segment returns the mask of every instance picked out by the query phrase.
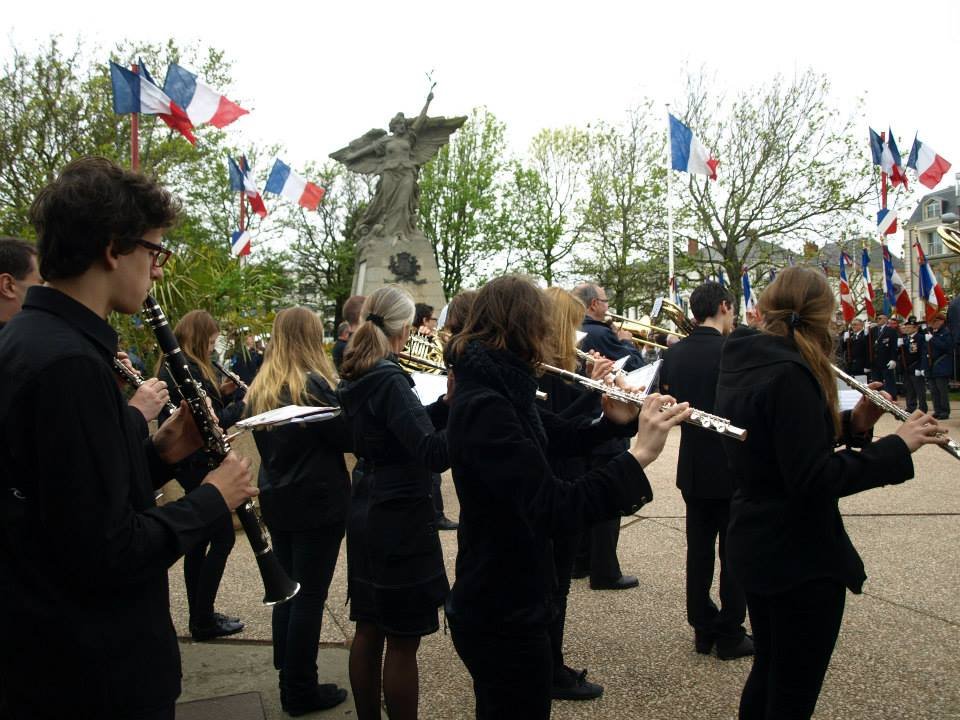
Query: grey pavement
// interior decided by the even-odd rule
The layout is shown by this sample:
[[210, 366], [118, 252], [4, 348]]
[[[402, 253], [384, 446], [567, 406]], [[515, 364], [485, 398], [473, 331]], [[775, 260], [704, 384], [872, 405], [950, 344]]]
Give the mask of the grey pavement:
[[[848, 594], [844, 621], [816, 712], [815, 719], [934, 720], [960, 719], [960, 502], [960, 463], [932, 446], [914, 454], [916, 478], [900, 486], [877, 489], [841, 501], [846, 527], [864, 560], [868, 576], [863, 595]], [[569, 600], [565, 654], [569, 666], [589, 669], [588, 678], [605, 686], [603, 698], [586, 702], [554, 702], [553, 717], [562, 720], [604, 718], [651, 720], [735, 718], [739, 694], [750, 667], [749, 658], [726, 662], [694, 653], [692, 633], [685, 621], [683, 503], [673, 481], [680, 431], [674, 430], [661, 457], [648, 470], [656, 499], [636, 516], [623, 518], [619, 552], [623, 572], [640, 576], [640, 588], [624, 591], [590, 591], [586, 580], [574, 580]], [[270, 611], [260, 604], [263, 590], [244, 536], [239, 534], [219, 593], [217, 608], [245, 620], [245, 632], [213, 643], [190, 642], [180, 564], [171, 569], [171, 606], [184, 660], [183, 701], [254, 691], [261, 692], [268, 719], [288, 717], [280, 710], [270, 644]], [[443, 720], [474, 717], [469, 676], [455, 652], [449, 635], [442, 631], [423, 640], [420, 653], [420, 717]], [[347, 686], [347, 649], [353, 633], [346, 605], [346, 565], [344, 545], [330, 590], [319, 651], [321, 680]], [[451, 583], [454, 578], [455, 532], [442, 532], [441, 538]], [[449, 475], [444, 475], [443, 490], [448, 516], [457, 517], [458, 505]], [[355, 717], [351, 698], [341, 707], [306, 717]], [[954, 402], [953, 420], [947, 421], [952, 437], [960, 440], [960, 410]], [[896, 430], [897, 421], [885, 416], [878, 426], [878, 435]], [[255, 457], [253, 442], [242, 442], [240, 451]]]

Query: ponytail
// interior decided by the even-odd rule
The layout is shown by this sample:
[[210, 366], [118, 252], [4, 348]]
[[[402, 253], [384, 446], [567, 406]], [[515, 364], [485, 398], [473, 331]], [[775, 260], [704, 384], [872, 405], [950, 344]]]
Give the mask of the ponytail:
[[391, 354], [391, 338], [399, 337], [414, 318], [415, 306], [412, 298], [407, 291], [397, 286], [390, 285], [380, 288], [367, 297], [360, 312], [361, 323], [350, 339], [345, 349], [340, 371], [341, 377], [348, 379], [356, 379], [370, 370], [377, 363]]

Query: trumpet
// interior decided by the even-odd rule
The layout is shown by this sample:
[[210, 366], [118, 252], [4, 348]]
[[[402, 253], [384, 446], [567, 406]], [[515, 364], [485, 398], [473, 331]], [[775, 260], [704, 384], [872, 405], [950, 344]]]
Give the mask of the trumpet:
[[[909, 420], [911, 414], [893, 402], [887, 399], [879, 392], [858, 381], [835, 365], [831, 365], [836, 377], [848, 386], [862, 394], [870, 402], [901, 421]], [[946, 436], [946, 432], [940, 431], [938, 436], [947, 438], [947, 444], [938, 446], [960, 461], [960, 444]]]
[[627, 318], [623, 316], [612, 313], [607, 313], [605, 319], [612, 323], [618, 323], [618, 329], [627, 331], [633, 336], [632, 341], [637, 344], [641, 344], [654, 347], [661, 349], [668, 349], [665, 345], [660, 344], [646, 338], [646, 333], [650, 331], [661, 332], [667, 334], [676, 334], [675, 332], [656, 326]]
[[[647, 396], [646, 392], [632, 392], [616, 386], [612, 386], [545, 363], [540, 363], [540, 367], [546, 371], [577, 383], [592, 391], [601, 393], [617, 401], [627, 404], [638, 406], [642, 405]], [[689, 423], [710, 431], [716, 432], [739, 441], [745, 441], [747, 436], [747, 430], [735, 426], [727, 419], [700, 410], [694, 409], [691, 415], [685, 422]], [[671, 403], [665, 403], [661, 407], [661, 412], [671, 407]]]
[[677, 328], [677, 332], [673, 333], [683, 337], [690, 334], [695, 327], [695, 323], [687, 317], [685, 311], [679, 306], [663, 297], [660, 297], [655, 300], [654, 305], [651, 311], [651, 318], [655, 320], [662, 315], [674, 323]]

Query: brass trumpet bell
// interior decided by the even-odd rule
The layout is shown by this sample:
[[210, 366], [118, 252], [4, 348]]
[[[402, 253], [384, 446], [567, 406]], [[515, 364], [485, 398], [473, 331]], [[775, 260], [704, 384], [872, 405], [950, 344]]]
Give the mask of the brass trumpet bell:
[[616, 324], [618, 330], [624, 330], [630, 333], [635, 344], [655, 347], [666, 350], [666, 346], [657, 343], [647, 337], [649, 332], [662, 332], [668, 334], [676, 334], [671, 331], [643, 322], [640, 320], [630, 319], [623, 316], [608, 312], [605, 319], [609, 322]]
[[651, 312], [651, 316], [654, 321], [659, 321], [661, 317], [672, 322], [676, 326], [677, 330], [672, 333], [683, 337], [690, 334], [696, 325], [687, 317], [685, 312], [682, 307], [663, 297], [660, 297], [655, 300], [653, 308]]

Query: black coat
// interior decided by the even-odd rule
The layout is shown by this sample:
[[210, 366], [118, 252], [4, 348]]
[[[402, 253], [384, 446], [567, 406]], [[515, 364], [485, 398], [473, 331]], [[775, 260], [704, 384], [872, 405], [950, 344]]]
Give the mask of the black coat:
[[860, 332], [849, 331], [843, 341], [844, 357], [844, 366], [847, 372], [852, 375], [863, 375], [870, 365], [869, 350], [870, 339], [865, 331], [861, 330]]
[[533, 401], [537, 383], [528, 367], [507, 352], [490, 350], [473, 342], [455, 362], [456, 384], [447, 431], [453, 475], [460, 503], [456, 580], [447, 603], [447, 613], [459, 623], [480, 627], [530, 626], [549, 622], [554, 611], [549, 600], [556, 588], [551, 537], [572, 534], [593, 523], [633, 512], [653, 498], [644, 471], [631, 455], [623, 453], [606, 465], [569, 482], [555, 478], [547, 457], [548, 445], [580, 452], [614, 434], [635, 431], [635, 426], [615, 426], [605, 421], [566, 421], [547, 411], [538, 414]]
[[[676, 344], [665, 354], [659, 373], [661, 390], [675, 397], [678, 402], [689, 402], [693, 407], [708, 413], [715, 413], [716, 385], [720, 367], [720, 359], [725, 339], [719, 331], [709, 327], [696, 327], [691, 334]], [[734, 482], [719, 433], [709, 431], [689, 423], [683, 423], [681, 427], [681, 439], [677, 470], [677, 488], [691, 497], [707, 499], [728, 499], [732, 496]]]
[[[17, 717], [94, 719], [112, 718], [173, 703], [180, 691], [179, 649], [169, 611], [168, 567], [206, 536], [208, 526], [229, 512], [217, 488], [207, 485], [179, 501], [156, 508], [153, 490], [172, 476], [144, 434], [143, 421], [135, 422], [110, 365], [118, 344], [115, 331], [92, 311], [51, 287], [30, 287], [23, 310], [0, 333], [0, 468], [3, 474], [0, 499], [0, 614], [6, 623], [0, 649], [0, 675], [7, 690], [29, 704]], [[20, 500], [13, 496], [11, 487], [19, 488]]]
[[887, 364], [892, 360], [896, 362], [899, 368], [901, 365], [901, 360], [898, 341], [901, 336], [897, 330], [889, 326], [885, 326], [878, 330], [875, 345], [875, 365], [878, 369], [883, 370], [887, 369]]
[[863, 564], [845, 531], [838, 507], [838, 498], [887, 484], [900, 483], [913, 476], [913, 464], [906, 444], [895, 434], [871, 443], [868, 438], [852, 438], [849, 431], [849, 413], [844, 413], [843, 441], [864, 443], [862, 450], [835, 450], [834, 430], [822, 388], [791, 340], [747, 329], [733, 333], [724, 347], [717, 393], [717, 412], [748, 431], [747, 441], [723, 440], [736, 480], [736, 488], [732, 499], [726, 549], [730, 566], [746, 591], [763, 594], [778, 593], [812, 579], [831, 578], [859, 593], [866, 577]]
[[630, 340], [620, 340], [615, 331], [606, 323], [596, 320], [586, 315], [580, 328], [586, 335], [579, 344], [580, 349], [586, 352], [593, 350], [612, 360], [617, 360], [625, 356], [631, 357], [623, 368], [628, 371], [636, 369], [646, 364], [641, 353]]
[[[351, 430], [341, 415], [330, 420], [316, 423], [286, 425], [267, 430], [257, 430], [253, 434], [261, 459], [258, 480], [260, 505], [265, 522], [271, 530], [298, 531], [345, 523], [349, 506], [350, 484], [343, 454], [352, 450]], [[318, 405], [338, 406], [337, 397], [324, 378], [316, 373], [309, 373], [306, 390]], [[291, 403], [288, 396], [283, 404]]]

